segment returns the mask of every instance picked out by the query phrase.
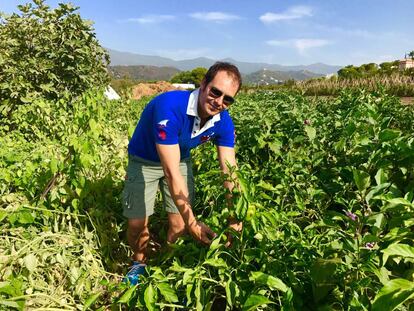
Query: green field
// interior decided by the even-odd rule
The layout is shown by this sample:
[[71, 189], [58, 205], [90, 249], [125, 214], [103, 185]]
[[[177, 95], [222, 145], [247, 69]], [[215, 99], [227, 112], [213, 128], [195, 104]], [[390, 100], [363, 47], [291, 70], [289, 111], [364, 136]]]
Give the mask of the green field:
[[[414, 296], [414, 230], [414, 107], [401, 105], [398, 98], [381, 93], [343, 92], [336, 98], [315, 100], [292, 92], [259, 91], [251, 94], [240, 94], [230, 112], [236, 125], [238, 170], [241, 191], [234, 194], [234, 210], [227, 209], [214, 146], [207, 143], [192, 154], [196, 182], [196, 198], [195, 213], [219, 234], [208, 249], [186, 237], [170, 248], [165, 245], [167, 219], [160, 207], [151, 220], [154, 251], [146, 276], [138, 287], [127, 287], [121, 280], [129, 265], [129, 253], [125, 236], [125, 220], [121, 215], [120, 194], [122, 190], [127, 158], [127, 143], [146, 101], [109, 101], [92, 92], [72, 102], [37, 100], [28, 105], [21, 105], [0, 122], [0, 218], [1, 222], [0, 259], [0, 309], [80, 310], [89, 308], [104, 310], [144, 309], [231, 310], [409, 310]], [[244, 227], [231, 248], [225, 248], [226, 219], [230, 213], [244, 220]]]

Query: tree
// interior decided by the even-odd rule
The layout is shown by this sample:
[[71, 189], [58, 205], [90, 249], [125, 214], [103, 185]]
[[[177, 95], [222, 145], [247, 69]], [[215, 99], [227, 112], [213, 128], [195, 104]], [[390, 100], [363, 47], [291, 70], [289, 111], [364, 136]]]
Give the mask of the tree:
[[203, 67], [198, 67], [190, 71], [183, 71], [178, 73], [171, 78], [171, 82], [174, 83], [191, 83], [195, 84], [196, 88], [200, 86], [201, 82], [205, 75], [207, 71], [207, 69]]
[[374, 63], [370, 63], [366, 64], [362, 64], [358, 69], [360, 73], [364, 76], [372, 76], [376, 74], [378, 70], [378, 65]]
[[409, 57], [413, 60], [414, 60], [414, 49], [412, 52], [411, 50], [408, 54]]
[[361, 76], [359, 69], [359, 67], [356, 67], [352, 65], [348, 65], [338, 71], [338, 76], [339, 78], [350, 79], [356, 78]]
[[44, 4], [44, 0], [33, 0], [33, 2], [18, 6], [20, 14], [15, 13], [9, 16], [1, 15], [0, 20], [0, 114], [8, 114], [18, 105], [30, 103], [33, 99], [41, 97], [47, 99], [55, 100], [63, 97], [70, 98], [76, 97], [91, 88], [106, 86], [110, 80], [106, 69], [109, 62], [109, 56], [97, 41], [91, 22], [83, 20], [80, 15], [75, 12], [78, 8], [68, 4], [60, 4], [55, 10]]
[[398, 72], [399, 65], [399, 61], [397, 59], [396, 61], [386, 62], [379, 64], [379, 72], [383, 74], [389, 75], [393, 73]]

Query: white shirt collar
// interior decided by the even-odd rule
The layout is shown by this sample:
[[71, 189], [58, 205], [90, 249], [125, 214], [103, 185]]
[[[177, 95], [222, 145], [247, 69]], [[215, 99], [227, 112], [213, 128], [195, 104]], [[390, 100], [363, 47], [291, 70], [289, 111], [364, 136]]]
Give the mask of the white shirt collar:
[[[198, 113], [198, 105], [199, 90], [201, 89], [197, 88], [191, 93], [188, 102], [188, 104], [186, 113], [189, 115], [194, 116], [199, 118]], [[213, 123], [219, 121], [220, 121], [220, 113], [215, 115], [208, 121], [206, 122], [212, 121]]]
[[205, 124], [201, 129], [200, 126], [200, 118], [198, 114], [198, 106], [199, 88], [198, 88], [191, 93], [189, 98], [187, 108], [187, 112], [186, 110], [187, 115], [193, 116], [195, 117], [192, 131], [191, 138], [195, 138], [194, 137], [199, 135], [208, 129], [214, 126], [214, 123], [220, 121], [220, 113], [215, 115], [205, 123]]

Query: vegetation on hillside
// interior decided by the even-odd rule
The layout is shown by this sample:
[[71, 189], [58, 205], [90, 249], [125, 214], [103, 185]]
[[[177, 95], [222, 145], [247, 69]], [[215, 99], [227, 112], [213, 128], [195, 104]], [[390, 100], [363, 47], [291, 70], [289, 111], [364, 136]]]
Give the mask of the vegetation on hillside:
[[268, 90], [292, 90], [297, 91], [305, 95], [326, 96], [338, 96], [343, 90], [358, 90], [363, 89], [369, 92], [373, 92], [384, 91], [389, 94], [402, 97], [410, 97], [414, 96], [414, 68], [410, 68], [402, 71], [398, 68], [399, 61], [382, 63], [379, 66], [373, 63], [365, 64], [358, 66], [347, 66], [339, 70], [337, 76], [317, 78], [301, 81], [289, 80], [281, 85], [253, 86], [246, 86], [242, 89], [249, 91], [261, 89]]
[[174, 75], [180, 72], [178, 69], [171, 67], [160, 67], [144, 65], [139, 65], [135, 66], [110, 66], [109, 71], [111, 75], [114, 79], [128, 79], [142, 82], [143, 81], [157, 81], [162, 80], [167, 81], [171, 79]]
[[207, 69], [203, 67], [198, 67], [190, 71], [183, 71], [177, 74], [171, 78], [170, 82], [173, 83], [189, 83], [193, 84], [197, 87], [199, 87], [204, 76], [207, 71]]
[[381, 92], [383, 91], [390, 95], [405, 97], [414, 97], [414, 77], [406, 75], [396, 74], [395, 75], [379, 77], [377, 76], [354, 79], [342, 79], [335, 76], [328, 78], [311, 79], [304, 81], [298, 81], [290, 80], [281, 85], [273, 85], [256, 87], [250, 86], [243, 87], [243, 90], [249, 92], [257, 90], [265, 90], [282, 91], [291, 90], [299, 92], [304, 95], [311, 96], [338, 96], [345, 90], [365, 90], [368, 92]]
[[278, 71], [263, 69], [243, 76], [243, 84], [248, 85], [254, 85], [258, 86], [263, 85], [272, 85], [285, 83], [290, 80], [306, 80], [318, 77], [322, 77], [323, 75], [314, 73], [309, 71]]

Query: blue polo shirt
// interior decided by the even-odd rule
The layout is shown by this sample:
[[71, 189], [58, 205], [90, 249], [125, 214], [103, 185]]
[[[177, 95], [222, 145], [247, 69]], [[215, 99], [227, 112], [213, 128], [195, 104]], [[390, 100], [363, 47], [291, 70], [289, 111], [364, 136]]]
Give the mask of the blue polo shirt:
[[181, 160], [190, 157], [190, 150], [195, 147], [210, 140], [218, 146], [234, 147], [235, 141], [234, 125], [228, 112], [224, 111], [210, 118], [201, 129], [200, 126], [201, 118], [198, 116], [197, 107], [199, 89], [192, 91], [172, 91], [161, 94], [150, 101], [143, 111], [129, 144], [128, 149], [129, 154], [135, 155], [147, 160], [160, 162], [155, 143], [169, 145], [179, 144], [181, 156]]

